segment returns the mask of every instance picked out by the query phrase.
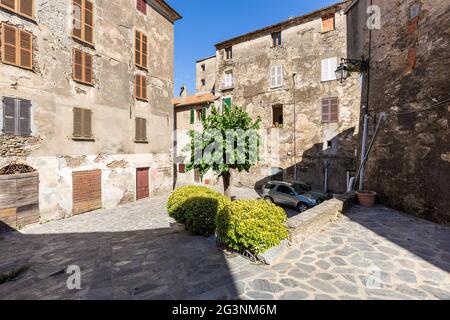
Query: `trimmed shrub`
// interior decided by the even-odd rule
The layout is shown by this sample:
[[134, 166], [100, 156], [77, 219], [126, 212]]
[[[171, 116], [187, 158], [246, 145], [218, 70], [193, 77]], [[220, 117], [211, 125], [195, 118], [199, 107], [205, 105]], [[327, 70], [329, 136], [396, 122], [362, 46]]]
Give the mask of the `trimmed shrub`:
[[280, 244], [282, 240], [288, 238], [288, 231], [284, 223], [287, 219], [287, 215], [283, 209], [266, 201], [258, 200], [242, 200], [233, 202], [219, 213], [217, 219], [217, 228], [216, 233], [223, 243], [231, 249], [238, 251], [244, 249], [254, 254], [262, 253], [271, 248]]
[[179, 188], [172, 193], [167, 202], [167, 208], [170, 216], [174, 218], [177, 222], [185, 224], [187, 229], [196, 234], [203, 235], [209, 235], [215, 233], [217, 213], [229, 204], [230, 200], [209, 188], [201, 186], [186, 186]]

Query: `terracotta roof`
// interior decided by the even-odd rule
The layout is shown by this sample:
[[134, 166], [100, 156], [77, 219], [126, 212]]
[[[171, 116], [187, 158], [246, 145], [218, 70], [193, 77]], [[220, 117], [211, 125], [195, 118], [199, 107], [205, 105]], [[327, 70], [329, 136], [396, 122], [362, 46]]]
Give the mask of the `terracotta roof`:
[[206, 93], [202, 94], [198, 94], [186, 97], [186, 101], [182, 102], [180, 97], [179, 97], [172, 99], [172, 102], [175, 107], [198, 105], [215, 102], [216, 98], [212, 93]]
[[304, 23], [311, 20], [345, 8], [345, 5], [349, 4], [351, 0], [345, 0], [329, 6], [324, 8], [319, 9], [304, 15], [295, 17], [273, 25], [248, 33], [244, 34], [228, 40], [226, 40], [216, 44], [215, 47], [219, 50], [232, 45], [257, 38], [263, 35], [278, 31], [294, 26]]

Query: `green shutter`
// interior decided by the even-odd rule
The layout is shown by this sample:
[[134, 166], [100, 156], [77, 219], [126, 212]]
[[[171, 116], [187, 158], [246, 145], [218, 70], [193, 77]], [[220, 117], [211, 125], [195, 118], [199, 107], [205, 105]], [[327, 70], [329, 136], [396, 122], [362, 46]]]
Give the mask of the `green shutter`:
[[223, 101], [223, 106], [224, 110], [230, 110], [231, 108], [232, 101], [231, 98], [224, 98]]
[[195, 120], [195, 113], [194, 109], [191, 109], [190, 114], [190, 124], [194, 124]]
[[202, 108], [202, 121], [203, 123], [206, 119], [206, 111], [207, 109], [206, 108]]

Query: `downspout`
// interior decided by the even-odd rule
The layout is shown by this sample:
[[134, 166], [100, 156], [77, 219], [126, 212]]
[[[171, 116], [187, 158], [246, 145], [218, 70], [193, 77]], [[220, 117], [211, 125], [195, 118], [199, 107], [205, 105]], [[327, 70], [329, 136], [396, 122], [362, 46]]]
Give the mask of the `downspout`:
[[293, 135], [293, 147], [294, 167], [294, 181], [297, 181], [297, 165], [296, 160], [297, 162], [296, 155], [297, 155], [296, 148], [296, 95], [295, 90], [296, 86], [295, 77], [297, 73], [295, 71], [293, 74], [293, 100], [294, 116]]

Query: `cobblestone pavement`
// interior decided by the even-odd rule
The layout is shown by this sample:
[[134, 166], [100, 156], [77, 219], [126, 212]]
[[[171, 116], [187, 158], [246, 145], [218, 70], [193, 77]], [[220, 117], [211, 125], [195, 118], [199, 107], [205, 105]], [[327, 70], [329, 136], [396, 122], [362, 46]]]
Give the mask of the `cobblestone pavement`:
[[[255, 265], [240, 256], [224, 253], [216, 248], [213, 238], [194, 237], [184, 232], [175, 232], [164, 208], [166, 197], [158, 197], [110, 210], [101, 210], [67, 219], [53, 222], [0, 236], [0, 272], [28, 265], [28, 270], [15, 280], [0, 285], [0, 299], [240, 299], [450, 299], [450, 229], [420, 220], [380, 207], [369, 209], [354, 207], [347, 215], [325, 227], [321, 232], [301, 243], [293, 245], [274, 266]], [[65, 271], [69, 265], [78, 265], [81, 269], [81, 290], [68, 290], [66, 283], [69, 276]], [[251, 191], [233, 190], [240, 197], [253, 198]]]

